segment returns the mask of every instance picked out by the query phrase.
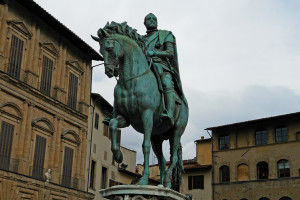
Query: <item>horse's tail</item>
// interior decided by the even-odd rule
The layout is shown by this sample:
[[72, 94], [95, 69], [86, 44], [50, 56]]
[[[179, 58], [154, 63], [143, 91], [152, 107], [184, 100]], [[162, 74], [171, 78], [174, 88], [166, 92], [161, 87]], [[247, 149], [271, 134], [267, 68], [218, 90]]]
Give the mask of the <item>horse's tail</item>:
[[184, 173], [184, 170], [182, 156], [182, 146], [180, 142], [179, 145], [177, 153], [178, 159], [176, 164], [174, 168], [173, 167], [172, 178], [173, 182], [172, 185], [172, 189], [178, 191], [180, 186], [182, 177], [182, 173]]

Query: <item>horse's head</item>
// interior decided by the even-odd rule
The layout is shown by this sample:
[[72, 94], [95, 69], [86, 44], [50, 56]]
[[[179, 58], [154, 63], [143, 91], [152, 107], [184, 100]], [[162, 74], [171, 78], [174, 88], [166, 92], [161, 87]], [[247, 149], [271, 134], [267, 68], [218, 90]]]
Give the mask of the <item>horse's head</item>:
[[119, 67], [120, 61], [123, 56], [123, 54], [121, 46], [119, 42], [111, 35], [105, 30], [103, 29], [99, 29], [97, 33], [99, 37], [92, 36], [93, 39], [99, 42], [100, 46], [100, 52], [104, 58], [105, 74], [110, 78], [114, 76], [118, 76], [119, 74]]

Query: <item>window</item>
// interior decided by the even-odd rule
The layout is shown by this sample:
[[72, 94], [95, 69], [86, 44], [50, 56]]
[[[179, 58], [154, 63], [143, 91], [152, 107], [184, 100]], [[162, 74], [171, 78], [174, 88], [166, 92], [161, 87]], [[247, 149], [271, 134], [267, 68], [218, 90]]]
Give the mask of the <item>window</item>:
[[286, 127], [282, 127], [280, 128], [276, 128], [275, 131], [275, 141], [278, 142], [284, 142], [288, 141], [288, 128]]
[[10, 163], [11, 149], [13, 137], [14, 129], [14, 125], [11, 124], [4, 121], [3, 120], [1, 126], [0, 145], [0, 169], [9, 170]]
[[73, 149], [69, 148], [70, 147], [65, 147], [64, 159], [63, 168], [62, 181], [62, 185], [66, 187], [70, 187], [71, 185], [72, 166], [73, 158]]
[[240, 164], [237, 169], [237, 177], [238, 181], [245, 181], [249, 180], [249, 169], [248, 165], [244, 164]]
[[296, 133], [296, 140], [299, 141], [300, 141], [300, 131]]
[[221, 183], [226, 182], [230, 182], [230, 174], [229, 167], [225, 165], [221, 166], [219, 169], [220, 181]]
[[94, 188], [95, 173], [96, 163], [93, 159], [91, 163], [90, 179], [90, 186], [89, 184], [90, 188]]
[[203, 175], [200, 175], [196, 176], [188, 176], [188, 188], [189, 190], [196, 189], [204, 189], [204, 177]]
[[35, 150], [33, 163], [32, 176], [33, 177], [40, 180], [43, 180], [44, 170], [44, 165], [46, 146], [46, 138], [42, 137], [43, 136], [36, 135]]
[[260, 179], [268, 179], [268, 163], [267, 163], [263, 161], [258, 163], [257, 164], [257, 178]]
[[11, 44], [10, 55], [9, 59], [9, 63], [8, 74], [15, 78], [19, 79], [20, 77], [21, 67], [23, 52], [24, 41], [14, 35], [12, 35]]
[[78, 81], [78, 77], [72, 73], [70, 73], [69, 82], [68, 100], [68, 106], [72, 107], [71, 108], [76, 110], [77, 101], [77, 97]]
[[289, 161], [284, 159], [280, 160], [277, 163], [278, 172], [278, 176], [279, 178], [286, 177], [290, 177], [290, 170]]
[[103, 167], [102, 168], [102, 175], [101, 188], [104, 189], [106, 188], [106, 183], [107, 185], [106, 181], [107, 183], [107, 168]]
[[269, 198], [263, 197], [258, 200], [271, 200]]
[[262, 145], [267, 144], [267, 131], [265, 130], [259, 130], [261, 131], [256, 131], [255, 134], [255, 141], [256, 145]]
[[222, 135], [224, 136], [220, 136], [219, 139], [219, 150], [228, 149], [229, 149], [229, 135]]
[[99, 115], [97, 112], [95, 115], [95, 128], [98, 129], [99, 125]]
[[52, 77], [53, 65], [53, 61], [51, 59], [44, 55], [43, 57], [42, 70], [42, 76], [40, 89], [42, 93], [49, 96], [50, 95], [51, 85]]
[[104, 124], [104, 128], [103, 132], [104, 136], [109, 137], [109, 126], [105, 125]]

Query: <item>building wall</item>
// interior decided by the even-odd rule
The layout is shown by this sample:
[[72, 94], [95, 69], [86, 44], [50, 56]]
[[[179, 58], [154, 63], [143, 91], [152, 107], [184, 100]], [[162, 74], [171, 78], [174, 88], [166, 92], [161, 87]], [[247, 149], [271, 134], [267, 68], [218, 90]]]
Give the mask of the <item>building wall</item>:
[[[284, 196], [287, 196], [293, 199], [297, 199], [300, 195], [300, 178], [299, 169], [300, 163], [299, 156], [300, 148], [299, 141], [296, 140], [296, 134], [300, 129], [300, 121], [296, 119], [287, 119], [278, 121], [276, 120], [258, 123], [252, 126], [250, 125], [238, 128], [235, 127], [224, 129], [213, 130], [213, 171], [214, 193], [214, 199], [218, 200], [227, 199], [240, 199], [244, 198], [249, 199], [258, 199], [262, 197], [266, 197], [270, 199], [278, 199]], [[282, 159], [285, 159], [289, 161], [290, 169], [290, 177], [278, 178], [278, 171], [277, 162]], [[288, 141], [281, 143], [275, 143], [274, 128], [284, 126], [288, 127]], [[257, 163], [263, 161], [268, 163], [269, 173], [269, 179], [259, 180], [257, 174]], [[255, 145], [255, 131], [265, 129], [267, 132], [267, 144], [263, 145]], [[230, 182], [226, 183], [220, 183], [219, 167], [226, 165], [230, 168]], [[225, 150], [219, 150], [218, 143], [219, 136], [223, 134], [229, 134], [230, 142], [230, 148]], [[241, 164], [248, 169], [242, 173], [243, 177], [239, 179], [238, 168]]]
[[[180, 188], [180, 192], [184, 194], [192, 194], [194, 200], [211, 200], [212, 198], [212, 187], [211, 174], [211, 170], [204, 170], [206, 171], [202, 171], [185, 173], [182, 176], [182, 182]], [[204, 176], [204, 188], [202, 189], [193, 189], [189, 190], [188, 185], [188, 177], [191, 176], [198, 176], [200, 175]]]
[[[44, 186], [45, 182], [32, 179], [34, 156], [37, 135], [41, 136], [46, 139], [45, 161], [42, 169], [44, 174], [48, 168], [52, 170], [50, 182], [46, 187], [51, 188], [56, 188], [57, 194], [64, 193], [68, 190], [67, 194], [57, 199], [85, 199], [93, 197], [87, 193], [79, 197], [77, 191], [85, 191], [86, 138], [88, 126], [88, 113], [90, 88], [91, 62], [80, 49], [69, 43], [65, 36], [61, 35], [50, 26], [13, 0], [7, 4], [0, 4], [0, 124], [4, 121], [14, 125], [11, 153], [10, 165], [7, 171], [0, 170], [0, 194], [17, 195], [20, 189], [11, 190], [11, 186], [14, 188], [21, 187], [22, 191], [32, 193], [31, 199], [49, 198]], [[14, 35], [22, 39], [24, 43], [21, 66], [20, 78], [16, 79], [7, 74], [10, 60], [11, 40]], [[54, 61], [51, 83], [50, 94], [46, 95], [40, 91], [42, 75], [42, 63], [44, 54]], [[70, 187], [75, 189], [67, 189], [61, 186], [65, 147], [69, 147], [74, 151], [72, 164], [71, 183]], [[67, 101], [69, 92], [69, 72], [74, 73], [79, 79], [76, 108], [70, 108]], [[16, 173], [21, 174], [15, 178]]]
[[211, 165], [212, 163], [212, 144], [210, 139], [204, 139], [196, 141], [196, 156], [198, 164], [205, 165]]
[[[90, 166], [86, 171], [86, 176], [89, 177], [89, 182], [87, 186], [89, 192], [95, 194], [95, 199], [103, 199], [98, 191], [102, 188], [102, 169], [104, 166], [107, 170], [107, 175], [105, 188], [110, 187], [110, 180], [114, 180], [116, 184], [130, 184], [133, 178], [132, 176], [119, 172], [119, 164], [113, 161], [113, 155], [111, 151], [111, 143], [109, 135], [105, 135], [104, 132], [105, 126], [102, 122], [105, 118], [104, 110], [101, 106], [101, 102], [96, 99], [92, 98], [92, 101], [90, 111], [90, 115], [88, 137], [88, 143], [87, 147], [88, 155], [90, 151], [92, 155], [88, 157], [86, 161], [88, 166]], [[126, 170], [130, 171], [131, 173], [135, 173], [136, 157], [136, 152], [126, 148], [120, 147], [121, 151], [123, 154], [123, 164], [127, 165]], [[90, 186], [91, 176], [91, 160], [95, 161], [96, 163], [94, 179], [94, 183], [92, 189]], [[99, 115], [99, 119], [98, 130], [95, 126], [95, 116], [97, 113]]]

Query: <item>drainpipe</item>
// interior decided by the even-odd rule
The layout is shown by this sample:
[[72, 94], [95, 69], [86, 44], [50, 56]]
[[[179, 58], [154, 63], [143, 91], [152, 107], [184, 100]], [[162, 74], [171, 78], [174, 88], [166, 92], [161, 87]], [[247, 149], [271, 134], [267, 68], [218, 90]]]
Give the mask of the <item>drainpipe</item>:
[[92, 104], [92, 100], [91, 96], [92, 90], [92, 78], [93, 68], [97, 66], [103, 65], [105, 63], [102, 63], [92, 66], [91, 67], [90, 85], [90, 107], [92, 107], [93, 108], [92, 113], [92, 121], [91, 128], [90, 145], [88, 160], [89, 159], [88, 165], [88, 169], [87, 174], [88, 172], [88, 178], [86, 186], [86, 191], [88, 192], [90, 177], [90, 170], [91, 156], [92, 146], [92, 142], [94, 126], [94, 115], [95, 105], [97, 101], [97, 100], [96, 98], [93, 106]]

